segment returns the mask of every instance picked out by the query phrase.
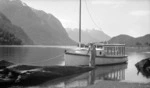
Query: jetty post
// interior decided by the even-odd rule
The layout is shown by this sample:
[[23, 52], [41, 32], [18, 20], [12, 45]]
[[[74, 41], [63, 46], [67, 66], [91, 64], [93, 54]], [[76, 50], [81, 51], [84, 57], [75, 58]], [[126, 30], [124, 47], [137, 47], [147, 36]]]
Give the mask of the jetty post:
[[94, 44], [92, 42], [89, 47], [89, 53], [90, 51], [89, 56], [89, 67], [95, 67], [95, 62], [96, 52], [96, 48]]

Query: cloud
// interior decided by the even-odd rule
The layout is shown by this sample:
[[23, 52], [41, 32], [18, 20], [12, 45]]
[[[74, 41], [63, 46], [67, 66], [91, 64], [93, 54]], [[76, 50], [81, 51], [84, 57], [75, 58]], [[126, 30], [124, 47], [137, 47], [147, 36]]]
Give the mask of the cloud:
[[145, 11], [143, 10], [139, 10], [137, 11], [133, 11], [129, 13], [130, 15], [137, 16], [145, 16], [150, 15], [150, 11], [146, 10]]

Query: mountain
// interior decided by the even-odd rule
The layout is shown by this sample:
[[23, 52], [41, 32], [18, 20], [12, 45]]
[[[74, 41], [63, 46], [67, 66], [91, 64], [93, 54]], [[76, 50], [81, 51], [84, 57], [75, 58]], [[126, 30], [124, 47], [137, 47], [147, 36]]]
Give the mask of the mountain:
[[19, 0], [0, 0], [0, 11], [10, 19], [12, 23], [16, 25], [21, 27], [29, 37], [33, 40], [34, 44], [43, 45], [68, 45], [75, 44], [75, 42], [69, 38], [67, 33], [63, 27], [60, 21], [55, 17], [51, 14], [49, 14], [43, 11], [37, 10], [34, 9], [28, 6], [24, 3]]
[[[110, 39], [110, 37], [102, 31], [97, 30], [93, 29], [89, 30], [82, 30], [81, 33], [81, 38], [83, 39], [81, 39], [83, 43], [96, 42], [106, 41]], [[79, 31], [76, 27], [76, 29], [66, 28], [67, 33], [68, 33], [70, 38], [77, 42], [79, 41]]]
[[23, 29], [11, 23], [11, 22], [4, 14], [0, 12], [0, 45], [17, 45], [24, 44], [29, 45], [33, 44], [33, 42], [26, 34], [23, 30]]
[[111, 43], [115, 43], [126, 44], [132, 40], [134, 40], [134, 37], [128, 36], [129, 35], [125, 35], [121, 34], [123, 35], [119, 35], [111, 38], [108, 42]]
[[107, 42], [111, 43], [117, 43], [126, 44], [128, 46], [138, 46], [136, 45], [145, 46], [150, 45], [150, 34], [145, 35], [140, 37], [135, 38], [127, 35], [122, 35], [116, 36], [112, 38]]

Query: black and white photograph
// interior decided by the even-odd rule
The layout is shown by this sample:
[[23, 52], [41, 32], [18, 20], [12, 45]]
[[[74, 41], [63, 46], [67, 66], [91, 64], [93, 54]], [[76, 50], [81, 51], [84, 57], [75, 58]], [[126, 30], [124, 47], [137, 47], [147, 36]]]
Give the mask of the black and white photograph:
[[0, 0], [0, 88], [150, 88], [150, 0]]

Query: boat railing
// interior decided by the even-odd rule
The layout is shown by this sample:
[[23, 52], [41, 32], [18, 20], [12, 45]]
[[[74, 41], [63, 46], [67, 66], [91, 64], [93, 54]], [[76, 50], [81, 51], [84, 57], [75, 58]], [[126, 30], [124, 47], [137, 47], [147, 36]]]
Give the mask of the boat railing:
[[105, 53], [105, 55], [110, 56], [125, 56], [125, 46], [106, 46], [104, 47]]

